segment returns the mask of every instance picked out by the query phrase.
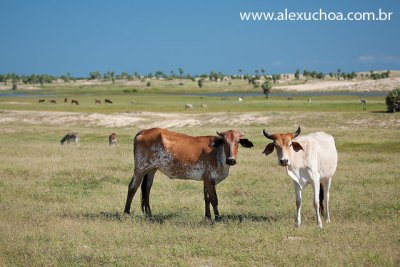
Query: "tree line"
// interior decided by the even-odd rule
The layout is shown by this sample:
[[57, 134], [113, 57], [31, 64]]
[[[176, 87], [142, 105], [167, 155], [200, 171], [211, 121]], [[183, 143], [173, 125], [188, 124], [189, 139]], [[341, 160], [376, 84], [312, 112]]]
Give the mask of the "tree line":
[[[99, 80], [110, 81], [115, 82], [115, 80], [130, 80], [153, 79], [164, 79], [168, 80], [177, 79], [189, 79], [193, 81], [199, 80], [222, 81], [228, 79], [242, 79], [247, 80], [249, 84], [259, 87], [258, 80], [272, 81], [274, 85], [279, 80], [283, 78], [289, 79], [289, 74], [274, 74], [268, 75], [264, 68], [254, 70], [254, 73], [250, 74], [249, 73], [243, 74], [243, 69], [238, 69], [238, 73], [233, 75], [227, 75], [220, 71], [211, 71], [211, 72], [198, 75], [193, 75], [189, 73], [185, 73], [183, 69], [179, 68], [176, 73], [173, 69], [168, 73], [158, 70], [144, 75], [140, 74], [136, 71], [131, 74], [125, 71], [118, 74], [113, 71], [108, 71], [104, 73], [100, 73], [98, 70], [90, 72], [88, 77], [80, 78], [72, 76], [69, 72], [60, 76], [44, 74], [18, 75], [15, 73], [0, 74], [0, 83], [6, 84], [11, 82], [13, 89], [17, 89], [17, 84], [21, 83], [26, 84], [38, 84], [42, 85], [56, 81], [72, 82], [80, 79]], [[296, 69], [294, 73], [295, 79], [300, 79], [300, 75], [302, 74], [304, 78], [324, 79], [327, 77], [346, 80], [351, 80], [357, 77], [376, 80], [390, 77], [390, 71], [382, 72], [377, 72], [371, 71], [368, 73], [358, 73], [352, 72], [346, 73], [339, 68], [334, 72], [325, 73], [318, 71], [304, 69], [302, 73], [300, 69]], [[202, 82], [199, 82], [199, 87], [202, 87]]]

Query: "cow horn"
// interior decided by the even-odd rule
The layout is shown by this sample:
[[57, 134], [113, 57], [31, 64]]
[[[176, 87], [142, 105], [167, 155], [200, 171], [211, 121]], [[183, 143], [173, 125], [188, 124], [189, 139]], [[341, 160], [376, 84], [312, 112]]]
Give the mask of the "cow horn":
[[223, 137], [223, 133], [218, 133], [220, 132], [216, 131], [217, 135]]
[[301, 132], [301, 130], [300, 125], [297, 130], [294, 134], [294, 137], [292, 138], [296, 138]]
[[272, 135], [268, 134], [265, 130], [266, 129], [263, 129], [263, 133], [266, 138], [273, 140]]

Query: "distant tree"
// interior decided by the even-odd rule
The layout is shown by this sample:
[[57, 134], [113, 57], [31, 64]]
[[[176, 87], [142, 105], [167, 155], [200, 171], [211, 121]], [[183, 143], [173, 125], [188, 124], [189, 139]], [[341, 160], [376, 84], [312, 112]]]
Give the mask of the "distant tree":
[[295, 72], [295, 78], [298, 80], [300, 77], [300, 69], [297, 69]]
[[157, 70], [154, 75], [157, 79], [162, 78], [164, 78], [166, 76], [162, 71], [158, 70]]
[[269, 98], [269, 95], [272, 88], [272, 86], [271, 82], [267, 80], [268, 81], [265, 81], [262, 85], [263, 92], [266, 98]]
[[265, 75], [266, 71], [263, 67], [261, 70], [262, 75]]
[[203, 86], [203, 79], [199, 79], [198, 82], [199, 89], [200, 88], [204, 87]]
[[60, 75], [60, 79], [64, 81], [65, 82], [70, 82], [72, 77], [71, 76], [71, 75], [68, 71], [67, 73], [61, 76]]
[[178, 69], [179, 73], [179, 77], [182, 78], [183, 76], [184, 71], [182, 70], [184, 69], [180, 68]]
[[279, 74], [272, 74], [272, 79], [274, 84], [276, 84], [276, 81], [280, 79], [281, 79], [281, 75]]
[[341, 70], [339, 67], [337, 70], [337, 78], [339, 81], [341, 74]]
[[210, 80], [215, 81], [219, 80], [218, 79], [218, 73], [214, 71], [211, 71], [209, 75]]
[[90, 72], [89, 77], [90, 80], [100, 79], [101, 77], [101, 75], [99, 71], [92, 71], [94, 72]]
[[386, 97], [385, 101], [387, 106], [387, 111], [390, 112], [399, 112], [400, 110], [400, 88], [395, 88], [397, 89], [392, 90]]
[[318, 79], [324, 79], [325, 75], [321, 72], [317, 73], [316, 73], [315, 77]]
[[129, 75], [128, 72], [125, 71], [121, 73], [120, 78], [121, 79], [127, 79]]
[[14, 78], [12, 81], [12, 90], [17, 90], [18, 88], [18, 84], [17, 86], [18, 80]]
[[307, 78], [310, 76], [310, 71], [306, 70], [303, 71], [303, 76]]

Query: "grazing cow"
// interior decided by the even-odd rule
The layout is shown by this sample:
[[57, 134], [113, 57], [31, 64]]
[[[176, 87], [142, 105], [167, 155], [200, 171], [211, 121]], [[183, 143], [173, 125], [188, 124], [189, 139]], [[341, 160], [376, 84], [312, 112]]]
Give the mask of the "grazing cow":
[[218, 136], [202, 136], [194, 137], [169, 131], [165, 129], [154, 128], [141, 131], [135, 136], [134, 143], [134, 160], [135, 164], [133, 177], [129, 185], [127, 198], [124, 213], [130, 213], [131, 203], [134, 196], [140, 184], [142, 193], [141, 207], [143, 212], [148, 215], [151, 215], [149, 198], [154, 176], [157, 170], [159, 170], [171, 179], [186, 179], [190, 180], [203, 181], [204, 187], [205, 214], [206, 218], [211, 219], [210, 202], [214, 211], [215, 219], [219, 219], [218, 204], [218, 200], [215, 186], [228, 176], [230, 166], [236, 165], [236, 158], [238, 151], [238, 145], [249, 148], [253, 147], [252, 142], [247, 139], [242, 139], [243, 134], [235, 130], [231, 130], [220, 133], [217, 132]]
[[240, 96], [237, 100], [239, 101], [237, 102], [243, 102], [243, 98], [241, 97]]
[[68, 99], [66, 98], [64, 98], [64, 103], [67, 103], [68, 101]]
[[38, 103], [41, 103], [45, 102], [45, 99], [40, 99], [39, 98]]
[[110, 134], [108, 140], [109, 138], [109, 144], [110, 146], [114, 144], [115, 145], [117, 145], [117, 135], [116, 133], [112, 133]]
[[287, 173], [293, 180], [296, 198], [297, 215], [296, 216], [296, 226], [299, 227], [301, 223], [301, 203], [302, 205], [301, 190], [309, 183], [313, 184], [314, 194], [313, 202], [317, 219], [317, 226], [322, 228], [321, 214], [324, 215], [324, 205], [326, 222], [330, 222], [329, 205], [329, 191], [332, 178], [336, 170], [338, 157], [334, 139], [331, 135], [321, 132], [312, 133], [304, 136], [299, 136], [301, 131], [300, 126], [295, 133], [279, 134], [269, 134], [263, 129], [264, 136], [269, 139], [273, 140], [273, 143], [268, 144], [263, 152], [266, 156], [273, 152], [274, 148], [277, 150], [278, 162], [281, 166], [285, 166]]
[[189, 104], [185, 104], [185, 109], [193, 109], [193, 105], [188, 103]]
[[363, 97], [362, 99], [361, 97], [360, 102], [362, 105], [366, 105], [366, 101]]
[[101, 100], [97, 99], [95, 99], [95, 104], [101, 104]]
[[104, 102], [109, 104], [113, 104], [113, 102], [109, 99], [105, 99]]
[[50, 103], [56, 104], [57, 103], [56, 100], [49, 100]]
[[79, 134], [74, 132], [69, 132], [71, 133], [68, 133], [62, 138], [60, 142], [62, 146], [66, 141], [68, 145], [71, 142], [75, 142], [78, 146], [80, 142], [80, 139]]
[[201, 108], [207, 108], [208, 107], [207, 104], [203, 104], [205, 103], [201, 104]]
[[73, 99], [72, 101], [71, 99], [71, 105], [74, 104], [79, 105], [79, 104], [78, 100]]

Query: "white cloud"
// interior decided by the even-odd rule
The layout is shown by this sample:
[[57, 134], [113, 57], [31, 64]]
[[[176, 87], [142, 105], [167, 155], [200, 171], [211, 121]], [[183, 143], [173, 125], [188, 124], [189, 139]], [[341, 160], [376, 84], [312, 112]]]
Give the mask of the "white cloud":
[[362, 62], [363, 63], [373, 63], [377, 62], [377, 58], [373, 55], [362, 55], [358, 57], [358, 61]]
[[362, 55], [357, 58], [358, 61], [362, 63], [369, 63], [367, 64], [376, 63], [400, 63], [400, 56], [386, 55], [373, 55], [369, 54], [371, 55]]

